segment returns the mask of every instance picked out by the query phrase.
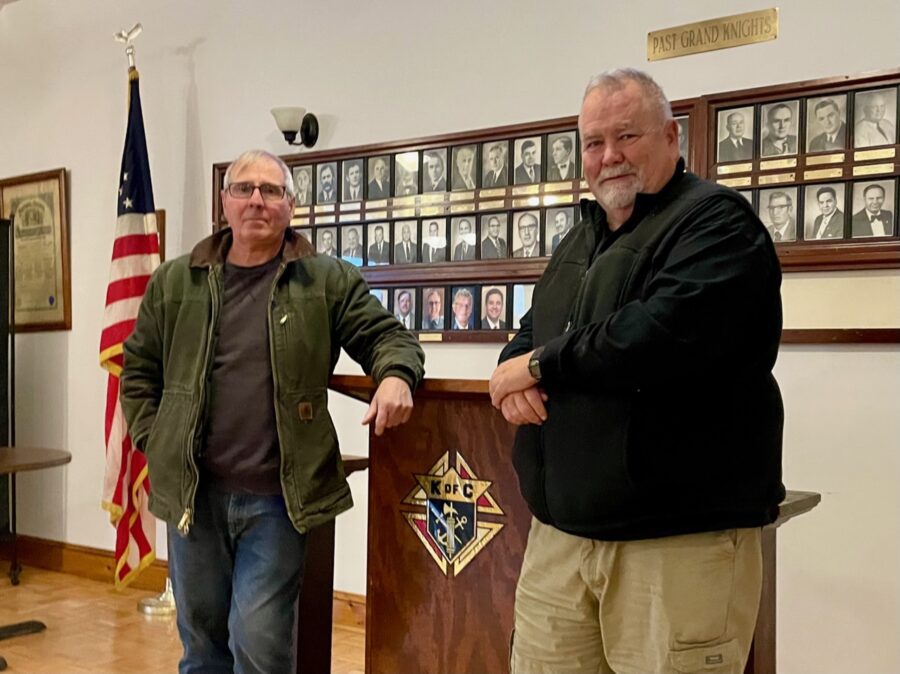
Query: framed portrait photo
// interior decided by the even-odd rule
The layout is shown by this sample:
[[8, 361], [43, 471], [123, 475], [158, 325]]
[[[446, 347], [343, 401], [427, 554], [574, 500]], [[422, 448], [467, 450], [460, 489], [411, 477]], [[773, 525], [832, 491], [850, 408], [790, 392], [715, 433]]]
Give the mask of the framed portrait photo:
[[70, 330], [72, 326], [72, 281], [69, 268], [69, 219], [66, 190], [66, 170], [62, 168], [8, 179], [0, 181], [0, 218], [11, 219], [14, 262], [13, 320], [16, 332], [39, 332], [53, 330]]
[[798, 187], [778, 187], [778, 188], [759, 190], [759, 216], [772, 238], [776, 243], [797, 241]]
[[410, 330], [415, 330], [417, 325], [416, 318], [417, 314], [416, 307], [416, 293], [414, 288], [396, 288], [393, 292], [393, 305], [394, 315], [403, 326]]
[[546, 209], [546, 213], [544, 239], [546, 247], [546, 254], [552, 256], [561, 242], [570, 231], [574, 225], [575, 211], [575, 207], [559, 207]]
[[425, 287], [422, 292], [422, 299], [423, 307], [421, 325], [421, 329], [426, 330], [443, 330], [445, 325], [445, 287]]
[[367, 200], [382, 200], [391, 197], [391, 186], [390, 155], [383, 155], [368, 158], [367, 175], [368, 179], [366, 193]]
[[804, 239], [808, 241], [842, 239], [845, 235], [845, 185], [841, 183], [807, 185], [804, 189]]
[[337, 162], [329, 162], [317, 165], [316, 190], [316, 203], [321, 205], [328, 204], [333, 204], [337, 202], [338, 175], [338, 167]]
[[508, 213], [503, 212], [482, 214], [480, 217], [481, 231], [481, 259], [505, 259], [509, 257]]
[[446, 172], [447, 160], [447, 148], [424, 150], [422, 159], [423, 169], [423, 193], [435, 193], [447, 191], [447, 177]]
[[349, 159], [342, 162], [343, 189], [342, 194], [342, 202], [355, 202], [363, 200], [364, 196], [364, 160], [360, 158], [358, 159]]
[[417, 224], [417, 220], [402, 220], [393, 223], [394, 259], [394, 264], [409, 264], [419, 262], [420, 259], [419, 250]]
[[680, 156], [684, 159], [688, 166], [690, 162], [690, 149], [689, 145], [690, 137], [690, 119], [688, 115], [674, 117], [677, 127], [678, 134], [679, 152]]
[[314, 244], [318, 254], [333, 257], [340, 257], [339, 253], [337, 231], [337, 227], [315, 227], [314, 232], [315, 237]]
[[364, 255], [364, 243], [362, 225], [358, 224], [341, 226], [341, 253], [340, 258], [356, 266], [362, 266]]
[[422, 221], [422, 245], [421, 249], [422, 261], [426, 263], [443, 262], [447, 261], [447, 225], [446, 218], [427, 218]]
[[388, 290], [384, 288], [370, 288], [370, 294], [376, 298], [386, 310], [389, 310], [389, 299]]
[[532, 305], [532, 300], [535, 284], [517, 284], [513, 286], [512, 312], [513, 322], [512, 328], [517, 330], [520, 325], [521, 320], [530, 309]]
[[762, 105], [761, 109], [760, 157], [767, 158], [796, 155], [798, 151], [799, 100], [788, 100]]
[[865, 91], [856, 93], [854, 97], [854, 148], [864, 148], [895, 144], [897, 140], [897, 87]]
[[722, 163], [752, 160], [753, 153], [754, 106], [739, 107], [719, 111], [717, 117], [717, 162]]
[[477, 144], [469, 144], [451, 148], [451, 182], [450, 187], [452, 191], [471, 191], [476, 189], [478, 185], [477, 154], [478, 148]]
[[305, 238], [310, 244], [313, 244], [313, 235], [311, 227], [294, 227], [295, 231], [301, 236]]
[[477, 248], [476, 223], [475, 214], [455, 217], [451, 218], [451, 228], [450, 237], [452, 249], [452, 261], [462, 261], [475, 260]]
[[367, 229], [368, 250], [367, 259], [367, 265], [372, 266], [386, 265], [390, 263], [391, 242], [390, 233], [390, 225], [386, 222], [378, 222], [368, 224]]
[[844, 93], [807, 99], [806, 106], [807, 123], [806, 128], [806, 150], [809, 153], [841, 150], [847, 147], [847, 97]]
[[541, 136], [536, 136], [524, 138], [514, 140], [514, 185], [521, 185], [536, 184], [541, 182], [542, 178], [541, 168], [542, 164], [541, 145]]
[[505, 285], [488, 285], [481, 288], [481, 307], [480, 330], [509, 330], [507, 319], [507, 289]]
[[578, 164], [579, 159], [576, 130], [563, 132], [551, 133], [547, 135], [547, 142], [546, 181], [551, 182], [570, 181], [580, 177], [580, 172]]
[[313, 170], [313, 166], [309, 165], [293, 167], [292, 172], [295, 191], [295, 206], [309, 206], [313, 204], [314, 191]]
[[451, 289], [450, 324], [450, 330], [471, 330], [475, 329], [475, 317], [477, 314], [477, 307], [478, 289], [474, 286], [453, 286]]
[[513, 258], [532, 258], [541, 256], [540, 210], [536, 209], [513, 213], [512, 240]]
[[505, 187], [509, 185], [508, 150], [509, 142], [504, 140], [486, 142], [481, 145], [482, 161], [482, 188], [492, 188]]
[[395, 182], [394, 197], [400, 197], [419, 194], [419, 160], [420, 154], [417, 152], [407, 152], [395, 155], [394, 159], [395, 173]]
[[853, 183], [853, 191], [852, 195], [853, 213], [851, 221], [851, 235], [853, 239], [862, 238], [893, 236], [897, 231], [895, 206], [896, 200], [896, 179], [884, 179], [883, 180], [863, 181]]

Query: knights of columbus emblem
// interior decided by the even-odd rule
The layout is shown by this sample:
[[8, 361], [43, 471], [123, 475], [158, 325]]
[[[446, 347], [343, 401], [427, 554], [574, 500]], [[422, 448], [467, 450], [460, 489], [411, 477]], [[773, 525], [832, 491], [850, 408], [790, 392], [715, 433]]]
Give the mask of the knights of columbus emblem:
[[479, 480], [461, 454], [456, 453], [456, 466], [451, 466], [448, 451], [431, 468], [427, 474], [415, 474], [417, 485], [401, 503], [423, 507], [424, 511], [402, 513], [431, 556], [446, 576], [452, 567], [454, 577], [503, 529], [504, 523], [479, 520], [479, 514], [505, 515], [488, 490], [493, 482], [486, 480]]

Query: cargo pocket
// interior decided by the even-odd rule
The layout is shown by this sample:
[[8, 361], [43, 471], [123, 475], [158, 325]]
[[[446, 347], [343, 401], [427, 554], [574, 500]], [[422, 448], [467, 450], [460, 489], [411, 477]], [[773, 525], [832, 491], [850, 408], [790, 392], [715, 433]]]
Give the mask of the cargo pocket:
[[686, 673], [702, 672], [706, 674], [725, 674], [739, 672], [743, 669], [737, 639], [714, 645], [697, 646], [682, 650], [673, 650], [669, 652], [669, 661], [675, 671]]

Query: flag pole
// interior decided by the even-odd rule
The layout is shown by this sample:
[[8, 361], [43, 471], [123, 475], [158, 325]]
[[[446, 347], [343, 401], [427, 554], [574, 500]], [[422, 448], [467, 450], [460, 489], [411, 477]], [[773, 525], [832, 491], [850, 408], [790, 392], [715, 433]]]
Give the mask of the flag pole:
[[[142, 598], [138, 603], [138, 611], [146, 615], [161, 616], [169, 616], [174, 614], [176, 610], [171, 581], [167, 574], [165, 589], [159, 596]], [[135, 58], [135, 49], [132, 43], [142, 31], [142, 23], [137, 23], [129, 30], [122, 30], [114, 35], [115, 40], [126, 45], [125, 52], [128, 62], [130, 76], [136, 71]]]

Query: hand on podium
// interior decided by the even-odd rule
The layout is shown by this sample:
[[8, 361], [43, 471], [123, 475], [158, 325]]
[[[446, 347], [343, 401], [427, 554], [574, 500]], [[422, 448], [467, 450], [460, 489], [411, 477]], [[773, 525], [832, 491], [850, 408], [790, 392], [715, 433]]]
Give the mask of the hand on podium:
[[376, 436], [381, 436], [386, 428], [392, 428], [403, 424], [410, 418], [413, 408], [413, 402], [411, 392], [406, 382], [398, 377], [388, 376], [381, 381], [362, 420], [362, 425], [368, 425], [374, 421], [374, 431]]

